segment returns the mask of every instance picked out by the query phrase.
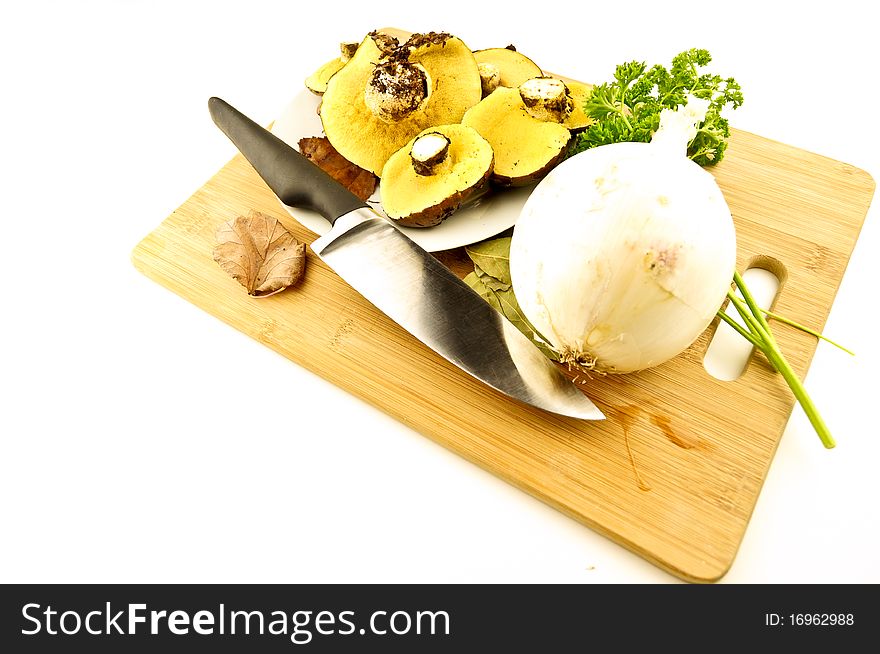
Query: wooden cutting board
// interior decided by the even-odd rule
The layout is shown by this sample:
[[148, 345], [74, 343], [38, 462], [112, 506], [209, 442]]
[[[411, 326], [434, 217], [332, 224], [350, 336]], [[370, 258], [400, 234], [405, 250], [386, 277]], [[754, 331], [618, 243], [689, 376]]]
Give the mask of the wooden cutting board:
[[[719, 580], [732, 564], [794, 401], [785, 383], [759, 355], [754, 357], [741, 379], [725, 383], [708, 376], [701, 362], [715, 325], [684, 353], [660, 367], [634, 374], [593, 378], [582, 387], [609, 417], [605, 422], [584, 422], [553, 415], [517, 403], [470, 378], [390, 321], [309, 252], [305, 277], [300, 285], [270, 298], [254, 300], [212, 260], [215, 230], [222, 222], [255, 209], [278, 217], [299, 240], [310, 242], [316, 237], [291, 218], [245, 160], [238, 155], [134, 248], [133, 264], [147, 276], [299, 364], [365, 400], [414, 429], [685, 580], [703, 582]], [[822, 329], [873, 195], [874, 183], [868, 174], [851, 166], [737, 130], [724, 161], [712, 170], [730, 205], [737, 228], [739, 270], [762, 263], [784, 278], [775, 311], [803, 324]], [[817, 344], [813, 337], [780, 324], [774, 327], [782, 349], [799, 375], [805, 375]], [[438, 257], [462, 276], [471, 269], [462, 251], [438, 253]]]

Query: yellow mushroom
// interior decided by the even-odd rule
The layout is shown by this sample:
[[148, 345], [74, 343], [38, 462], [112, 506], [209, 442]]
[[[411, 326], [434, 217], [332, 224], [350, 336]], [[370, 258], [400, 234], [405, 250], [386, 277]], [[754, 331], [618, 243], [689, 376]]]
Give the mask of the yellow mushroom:
[[[557, 96], [548, 97], [546, 103], [538, 97], [530, 108], [524, 101], [519, 88], [500, 87], [465, 113], [462, 123], [473, 128], [489, 142], [494, 152], [495, 160], [492, 182], [504, 186], [521, 186], [537, 181], [545, 175], [564, 157], [571, 133], [566, 126], [551, 117], [561, 115], [559, 109], [554, 113], [550, 108], [562, 104]], [[527, 95], [531, 92], [527, 86]]]
[[466, 110], [479, 102], [481, 95], [480, 75], [473, 54], [461, 40], [447, 33], [414, 34], [407, 42], [392, 48], [374, 32], [363, 41], [350, 61], [329, 80], [321, 105], [320, 114], [325, 134], [337, 151], [350, 161], [379, 175], [388, 158], [422, 131], [434, 126], [460, 122]]
[[493, 168], [494, 158], [491, 146], [473, 129], [460, 124], [433, 126], [419, 134], [390, 157], [383, 168], [380, 183], [380, 196], [385, 213], [400, 225], [412, 227], [428, 227], [438, 224], [485, 187]]
[[541, 76], [542, 72], [535, 62], [516, 50], [514, 46], [510, 45], [505, 48], [492, 48], [475, 51], [474, 56], [482, 71], [486, 70], [487, 76], [497, 71], [497, 81], [488, 91], [484, 90], [484, 96], [499, 86], [510, 88], [517, 87], [528, 79]]

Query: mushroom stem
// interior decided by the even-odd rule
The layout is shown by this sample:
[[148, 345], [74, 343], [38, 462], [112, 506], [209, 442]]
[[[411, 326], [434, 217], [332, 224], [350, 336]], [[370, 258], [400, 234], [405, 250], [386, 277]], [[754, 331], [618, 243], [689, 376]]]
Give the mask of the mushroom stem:
[[389, 123], [399, 121], [418, 108], [427, 96], [428, 92], [426, 75], [420, 67], [409, 62], [398, 60], [390, 60], [376, 66], [366, 86], [364, 99], [367, 106], [379, 119]]
[[491, 93], [499, 86], [501, 77], [500, 69], [493, 63], [484, 62], [478, 64], [478, 68], [481, 80], [482, 97], [486, 97]]
[[519, 86], [519, 92], [523, 102], [529, 114], [540, 121], [562, 123], [573, 110], [574, 104], [569, 90], [562, 80], [548, 77], [536, 77], [528, 80]]
[[450, 143], [450, 139], [439, 132], [431, 132], [418, 137], [414, 142], [410, 152], [413, 168], [416, 173], [423, 176], [435, 175], [441, 168], [440, 164], [447, 160]]

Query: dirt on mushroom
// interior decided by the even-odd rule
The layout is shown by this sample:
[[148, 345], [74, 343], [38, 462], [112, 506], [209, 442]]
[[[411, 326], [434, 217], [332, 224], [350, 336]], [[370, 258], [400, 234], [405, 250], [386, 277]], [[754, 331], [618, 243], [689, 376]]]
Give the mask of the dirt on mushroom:
[[320, 114], [325, 134], [339, 153], [351, 162], [379, 176], [387, 159], [422, 131], [434, 126], [460, 122], [465, 112], [482, 98], [480, 77], [473, 53], [460, 39], [445, 33], [415, 34], [407, 41], [394, 47], [384, 35], [374, 32], [365, 38], [350, 61], [330, 79], [322, 99]]

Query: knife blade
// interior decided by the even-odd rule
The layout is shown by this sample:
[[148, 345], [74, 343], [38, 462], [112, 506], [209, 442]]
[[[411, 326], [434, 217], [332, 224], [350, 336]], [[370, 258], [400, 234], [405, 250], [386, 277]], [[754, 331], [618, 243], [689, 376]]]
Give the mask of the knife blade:
[[285, 205], [314, 210], [330, 222], [332, 229], [311, 244], [312, 251], [373, 305], [438, 354], [485, 384], [519, 401], [561, 415], [592, 420], [605, 418], [603, 414], [528, 338], [441, 263], [303, 155], [220, 98], [211, 97], [208, 108], [215, 124], [223, 131]]

